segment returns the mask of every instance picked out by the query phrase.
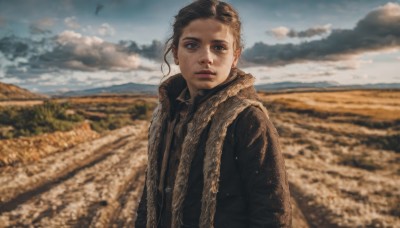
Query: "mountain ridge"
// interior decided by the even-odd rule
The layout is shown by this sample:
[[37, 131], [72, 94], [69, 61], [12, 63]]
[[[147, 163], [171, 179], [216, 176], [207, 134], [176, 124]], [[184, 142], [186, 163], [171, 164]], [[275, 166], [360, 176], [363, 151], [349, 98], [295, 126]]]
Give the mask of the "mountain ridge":
[[42, 94], [35, 93], [28, 90], [12, 84], [9, 84], [0, 82], [0, 101], [13, 100], [26, 100], [39, 99], [43, 99], [47, 98], [47, 96]]

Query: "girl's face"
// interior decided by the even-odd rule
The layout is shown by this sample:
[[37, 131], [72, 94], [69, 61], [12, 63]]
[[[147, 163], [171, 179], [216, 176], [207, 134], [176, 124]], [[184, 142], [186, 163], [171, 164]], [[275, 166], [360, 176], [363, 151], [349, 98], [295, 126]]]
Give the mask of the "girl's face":
[[234, 50], [234, 38], [228, 26], [215, 19], [195, 19], [184, 28], [177, 47], [173, 49], [175, 63], [179, 65], [182, 74], [187, 83], [191, 95], [196, 94], [198, 90], [205, 89], [211, 89], [225, 81], [228, 77], [232, 67], [236, 66], [240, 53], [239, 49]]

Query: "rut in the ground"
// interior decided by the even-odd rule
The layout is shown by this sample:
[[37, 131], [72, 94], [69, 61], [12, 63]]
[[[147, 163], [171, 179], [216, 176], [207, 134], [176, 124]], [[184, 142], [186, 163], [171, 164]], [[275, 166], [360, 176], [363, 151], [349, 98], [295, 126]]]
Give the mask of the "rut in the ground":
[[[52, 157], [47, 158], [47, 165], [44, 158], [42, 162], [18, 169], [2, 172], [0, 180], [4, 184], [0, 190], [2, 194], [2, 200], [0, 204], [0, 223], [2, 227], [27, 227], [32, 225], [39, 227], [103, 227], [124, 223], [124, 226], [133, 226], [138, 199], [140, 197], [143, 184], [144, 171], [147, 160], [147, 146], [146, 135], [147, 123], [143, 122], [137, 125], [121, 129], [103, 138]], [[23, 178], [17, 183], [9, 183], [5, 182], [10, 176], [19, 177], [27, 175], [27, 171], [36, 182]]]

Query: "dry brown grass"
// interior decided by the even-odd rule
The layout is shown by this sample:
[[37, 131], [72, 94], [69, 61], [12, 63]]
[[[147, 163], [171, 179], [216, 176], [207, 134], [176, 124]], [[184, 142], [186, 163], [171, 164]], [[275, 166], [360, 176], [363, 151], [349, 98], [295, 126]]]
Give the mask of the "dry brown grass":
[[69, 148], [86, 141], [90, 141], [100, 136], [99, 134], [90, 129], [89, 123], [83, 123], [70, 131], [49, 133], [31, 137], [24, 137], [12, 139], [1, 140], [0, 149], [0, 167], [21, 163], [29, 164], [49, 155]]
[[32, 100], [28, 101], [0, 101], [0, 107], [2, 106], [6, 107], [4, 106], [31, 106], [36, 105], [43, 104], [43, 100]]
[[312, 92], [290, 93], [261, 95], [264, 100], [269, 102], [278, 103], [289, 109], [294, 109], [300, 111], [306, 111], [319, 113], [338, 114], [349, 114], [365, 116], [378, 121], [385, 120], [389, 121], [400, 120], [400, 91], [368, 90], [364, 91], [345, 91], [323, 92]]
[[139, 96], [135, 95], [129, 96], [123, 96], [111, 95], [109, 96], [97, 96], [77, 97], [63, 98], [55, 99], [56, 101], [61, 102], [69, 102], [75, 104], [90, 104], [94, 103], [99, 104], [107, 104], [114, 103], [125, 104], [129, 104], [137, 102], [138, 100], [142, 100], [148, 102], [156, 102], [156, 97], [152, 96]]
[[400, 183], [400, 91], [367, 90], [363, 91], [307, 92], [272, 94], [259, 94], [269, 110], [271, 117], [280, 133], [283, 151], [286, 157], [286, 166], [293, 192], [297, 195], [298, 202], [309, 222], [314, 227], [400, 227], [399, 211], [400, 195], [399, 187]]

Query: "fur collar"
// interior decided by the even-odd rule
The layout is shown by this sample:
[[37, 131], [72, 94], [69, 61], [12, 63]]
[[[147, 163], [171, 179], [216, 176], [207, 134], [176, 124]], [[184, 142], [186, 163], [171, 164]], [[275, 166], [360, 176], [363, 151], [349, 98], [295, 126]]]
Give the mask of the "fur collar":
[[[181, 154], [180, 163], [178, 169], [173, 192], [172, 209], [172, 227], [179, 227], [182, 223], [182, 207], [186, 195], [189, 172], [191, 162], [198, 147], [200, 135], [213, 118], [212, 130], [208, 138], [207, 145], [215, 145], [206, 147], [204, 165], [204, 184], [202, 202], [202, 210], [200, 218], [200, 223], [201, 227], [212, 227], [213, 225], [215, 211], [216, 197], [218, 190], [220, 155], [222, 151], [222, 145], [229, 125], [246, 106], [253, 105], [262, 106], [262, 104], [253, 100], [249, 102], [248, 98], [254, 99], [256, 95], [253, 85], [254, 83], [254, 77], [239, 70], [237, 70], [237, 77], [224, 88], [220, 90], [203, 102], [199, 104], [193, 118], [188, 124], [187, 134], [184, 139], [182, 150], [186, 152]], [[156, 198], [159, 175], [157, 172], [157, 158], [161, 144], [161, 138], [166, 125], [171, 106], [171, 97], [177, 97], [182, 87], [186, 85], [182, 76], [178, 74], [167, 79], [159, 88], [159, 97], [160, 103], [154, 112], [149, 131], [148, 162], [146, 183], [147, 187], [147, 227], [155, 228], [157, 224], [157, 218], [156, 211], [157, 205]], [[214, 134], [215, 140], [211, 136], [212, 132], [220, 132], [219, 136]]]

